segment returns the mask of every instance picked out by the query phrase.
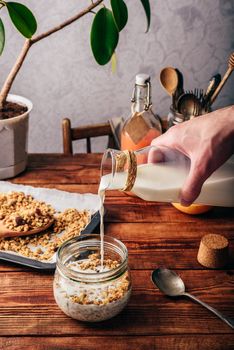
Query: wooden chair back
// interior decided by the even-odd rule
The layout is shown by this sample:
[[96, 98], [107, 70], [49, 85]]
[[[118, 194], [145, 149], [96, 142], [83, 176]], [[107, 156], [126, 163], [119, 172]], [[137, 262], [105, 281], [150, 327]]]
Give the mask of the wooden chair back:
[[[102, 136], [108, 136], [108, 147], [113, 148], [118, 148], [117, 141], [115, 143], [115, 139], [113, 135], [112, 128], [109, 121], [108, 122], [91, 125], [89, 125], [73, 128], [71, 126], [71, 122], [69, 118], [65, 118], [62, 123], [63, 141], [63, 151], [65, 155], [73, 155], [73, 141], [77, 140], [86, 139], [86, 149], [87, 153], [92, 153], [91, 146], [91, 138]], [[167, 130], [167, 119], [161, 120], [163, 133]]]
[[88, 125], [74, 128], [71, 127], [71, 122], [69, 118], [65, 118], [62, 123], [63, 141], [63, 151], [65, 155], [73, 155], [73, 146], [72, 142], [76, 140], [86, 139], [86, 149], [87, 153], [91, 153], [91, 138], [102, 136], [108, 136], [108, 147], [115, 148], [115, 144], [113, 135], [111, 127], [109, 122], [92, 125]]

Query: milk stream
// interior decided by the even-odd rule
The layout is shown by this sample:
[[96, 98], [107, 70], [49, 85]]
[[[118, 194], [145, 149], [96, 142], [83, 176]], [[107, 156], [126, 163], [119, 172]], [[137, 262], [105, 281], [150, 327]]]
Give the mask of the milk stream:
[[100, 271], [103, 271], [104, 253], [104, 208], [105, 192], [106, 188], [101, 186], [101, 184], [100, 184], [98, 192], [99, 197], [100, 201], [100, 207], [99, 211], [100, 215], [100, 231], [101, 245], [100, 249], [101, 261], [101, 267]]

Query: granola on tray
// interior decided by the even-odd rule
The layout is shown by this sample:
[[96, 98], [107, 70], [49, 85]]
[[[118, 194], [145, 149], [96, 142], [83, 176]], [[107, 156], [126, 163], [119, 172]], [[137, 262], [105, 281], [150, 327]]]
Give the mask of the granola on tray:
[[27, 236], [0, 239], [0, 250], [15, 252], [29, 258], [40, 260], [47, 260], [51, 259], [55, 252], [62, 243], [69, 239], [79, 235], [82, 230], [86, 227], [90, 220], [90, 214], [88, 210], [80, 211], [73, 209], [68, 209], [63, 212], [58, 213], [49, 205], [44, 202], [37, 201], [30, 195], [26, 195], [22, 192], [12, 192], [8, 194], [0, 194], [0, 220], [3, 220], [5, 226], [19, 232], [23, 232], [46, 225], [50, 219], [54, 218], [54, 223], [49, 229], [38, 234]]

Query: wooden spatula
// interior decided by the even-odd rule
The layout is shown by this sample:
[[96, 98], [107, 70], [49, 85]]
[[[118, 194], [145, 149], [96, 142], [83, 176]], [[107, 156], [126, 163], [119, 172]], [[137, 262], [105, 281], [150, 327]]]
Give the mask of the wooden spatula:
[[51, 219], [47, 224], [38, 228], [33, 229], [28, 231], [16, 231], [8, 229], [4, 224], [3, 220], [0, 221], [0, 238], [14, 237], [19, 236], [23, 236], [30, 235], [42, 232], [49, 228], [53, 223], [55, 219]]

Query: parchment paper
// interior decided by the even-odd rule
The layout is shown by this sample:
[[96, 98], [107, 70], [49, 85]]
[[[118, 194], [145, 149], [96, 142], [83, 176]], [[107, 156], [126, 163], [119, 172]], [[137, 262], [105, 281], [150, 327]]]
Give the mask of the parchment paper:
[[[35, 187], [24, 185], [13, 184], [9, 182], [5, 181], [0, 181], [0, 193], [19, 192], [23, 192], [27, 195], [32, 195], [36, 200], [43, 201], [52, 206], [57, 212], [61, 211], [62, 212], [69, 208], [73, 208], [79, 210], [88, 210], [92, 216], [94, 214], [100, 209], [100, 203], [99, 196], [94, 194], [88, 193], [83, 194], [75, 193], [71, 193], [55, 189], [51, 189], [45, 188]], [[14, 252], [5, 250], [1, 252], [6, 252], [13, 255], [17, 255], [24, 256]], [[56, 252], [53, 257], [47, 262], [55, 262], [56, 258]], [[38, 247], [32, 247], [30, 244], [29, 246], [31, 250], [35, 250]], [[41, 247], [42, 251], [45, 248]], [[28, 257], [23, 257], [26, 259]], [[37, 260], [36, 258], [32, 260]]]
[[57, 211], [63, 211], [69, 208], [73, 208], [78, 210], [82, 210], [86, 209], [90, 211], [93, 215], [98, 209], [99, 211], [100, 203], [98, 195], [96, 195], [89, 193], [82, 194], [76, 193], [71, 193], [55, 189], [51, 189], [45, 188], [35, 187], [24, 185], [13, 184], [9, 182], [4, 181], [0, 181], [0, 193], [8, 193], [14, 191], [20, 192], [21, 191], [28, 195], [28, 194], [32, 195], [35, 199], [40, 201], [44, 201], [49, 204], [51, 204], [53, 208]]

